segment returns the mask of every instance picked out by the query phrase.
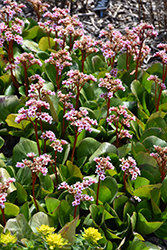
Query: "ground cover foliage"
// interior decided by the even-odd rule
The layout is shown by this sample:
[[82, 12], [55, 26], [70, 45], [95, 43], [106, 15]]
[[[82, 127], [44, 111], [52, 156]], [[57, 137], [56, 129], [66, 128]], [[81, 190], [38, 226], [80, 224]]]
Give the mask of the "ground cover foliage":
[[7, 0], [0, 10], [1, 27], [0, 32], [0, 123], [0, 145], [3, 150], [7, 134], [17, 139], [17, 143], [14, 147], [11, 157], [7, 157], [4, 153], [0, 154], [0, 225], [1, 234], [0, 239], [1, 249], [129, 249], [158, 249], [156, 246], [144, 240], [145, 236], [152, 233], [162, 240], [167, 240], [167, 180], [166, 176], [167, 148], [167, 131], [166, 120], [167, 102], [166, 91], [167, 61], [167, 44], [158, 44], [159, 51], [155, 55], [161, 62], [152, 64], [147, 70], [141, 68], [144, 59], [150, 54], [149, 39], [158, 36], [153, 26], [147, 23], [141, 23], [132, 29], [126, 28], [123, 35], [110, 24], [99, 35], [99, 39], [95, 40], [90, 36], [85, 36], [82, 24], [75, 16], [70, 16], [67, 9], [54, 8], [48, 12], [48, 5], [37, 1], [32, 1], [36, 11], [38, 22], [30, 18], [22, 18], [20, 14], [24, 5]]

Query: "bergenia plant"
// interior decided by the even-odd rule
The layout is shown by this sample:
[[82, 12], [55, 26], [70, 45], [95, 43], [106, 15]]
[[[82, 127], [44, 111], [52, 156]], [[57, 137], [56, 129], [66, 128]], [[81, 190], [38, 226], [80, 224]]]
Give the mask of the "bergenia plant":
[[74, 200], [71, 205], [75, 207], [74, 212], [74, 217], [75, 219], [77, 212], [77, 210], [78, 204], [79, 206], [82, 201], [92, 201], [94, 200], [93, 196], [90, 196], [86, 194], [82, 193], [83, 190], [90, 186], [94, 183], [96, 183], [96, 180], [92, 178], [87, 179], [86, 176], [83, 180], [83, 182], [79, 182], [79, 181], [72, 185], [67, 184], [69, 183], [63, 182], [58, 186], [58, 189], [66, 189], [69, 193], [73, 195], [74, 199]]
[[105, 42], [101, 42], [102, 49], [101, 47], [101, 49], [103, 53], [103, 55], [106, 59], [108, 63], [109, 66], [111, 66], [111, 70], [114, 66], [115, 59], [117, 55], [117, 54], [121, 52], [122, 51], [124, 47], [124, 43], [122, 39], [122, 35], [119, 30], [115, 30], [112, 24], [108, 24], [108, 27], [109, 31], [103, 30], [100, 31], [100, 37], [106, 37], [107, 41]]
[[159, 109], [160, 100], [162, 92], [162, 91], [166, 89], [165, 83], [160, 79], [159, 78], [158, 76], [154, 75], [150, 75], [148, 79], [146, 80], [153, 81], [155, 84], [155, 107], [157, 112]]
[[64, 84], [66, 88], [68, 88], [73, 91], [76, 95], [76, 100], [75, 109], [78, 109], [79, 105], [79, 99], [81, 91], [84, 86], [87, 82], [92, 81], [94, 82], [98, 80], [94, 77], [94, 76], [90, 74], [91, 75], [83, 74], [85, 73], [78, 71], [80, 70], [70, 70], [67, 74], [68, 77], [69, 75], [69, 79], [62, 82], [63, 86]]
[[60, 50], [54, 53], [52, 52], [49, 58], [45, 60], [45, 63], [48, 63], [53, 65], [54, 66], [56, 71], [56, 76], [55, 74], [57, 89], [60, 89], [60, 83], [63, 69], [68, 66], [70, 66], [72, 65], [71, 60], [72, 62], [72, 58], [70, 56], [69, 52], [64, 49], [63, 51], [63, 49], [61, 50]]
[[98, 182], [97, 191], [96, 204], [98, 205], [99, 190], [100, 188], [100, 181], [105, 179], [105, 171], [107, 170], [114, 169], [114, 167], [110, 161], [111, 160], [109, 156], [105, 157], [98, 157], [94, 158], [94, 160], [96, 163], [96, 170], [95, 172], [98, 176]]
[[68, 121], [70, 121], [71, 126], [73, 126], [75, 134], [75, 138], [73, 147], [72, 151], [71, 160], [73, 163], [74, 156], [77, 140], [77, 139], [79, 135], [82, 131], [82, 130], [86, 130], [87, 131], [92, 132], [92, 130], [91, 126], [93, 125], [97, 126], [98, 125], [96, 120], [91, 119], [88, 115], [88, 111], [85, 109], [80, 108], [79, 111], [75, 110], [71, 110], [67, 112], [64, 116], [67, 120]]
[[107, 105], [107, 119], [109, 115], [110, 103], [111, 99], [114, 95], [116, 91], [117, 92], [119, 90], [125, 91], [125, 87], [122, 84], [121, 80], [119, 79], [114, 79], [114, 78], [110, 73], [106, 73], [105, 76], [107, 77], [103, 78], [100, 78], [100, 84], [99, 82], [98, 86], [106, 89], [107, 91], [107, 92], [100, 95], [100, 97], [105, 98]]
[[35, 136], [37, 144], [39, 155], [41, 155], [41, 149], [39, 143], [38, 132], [38, 123], [39, 123], [41, 130], [42, 133], [43, 131], [42, 120], [51, 124], [53, 119], [51, 115], [50, 115], [46, 112], [42, 112], [42, 108], [49, 109], [50, 107], [49, 103], [48, 103], [42, 99], [47, 95], [55, 95], [55, 92], [49, 91], [51, 90], [46, 90], [43, 88], [45, 80], [41, 77], [39, 75], [35, 75], [29, 78], [30, 81], [37, 81], [37, 83], [33, 84], [30, 85], [30, 86], [28, 97], [32, 98], [30, 99], [25, 103], [26, 109], [23, 107], [18, 111], [19, 115], [16, 117], [15, 122], [19, 124], [22, 120], [26, 120], [30, 121], [34, 128], [35, 132]]
[[17, 2], [13, 2], [10, 0], [4, 0], [3, 2], [3, 6], [0, 10], [0, 22], [1, 20], [0, 27], [0, 47], [4, 46], [7, 52], [9, 64], [11, 65], [10, 70], [12, 80], [14, 85], [15, 85], [18, 89], [19, 85], [13, 73], [13, 70], [12, 65], [14, 62], [14, 56], [13, 47], [15, 42], [20, 45], [23, 43], [23, 39], [21, 35], [24, 24], [23, 20], [20, 19], [16, 16], [22, 12], [22, 8], [26, 8], [27, 7], [23, 4], [17, 4]]
[[22, 66], [24, 70], [24, 72], [25, 80], [24, 78], [25, 84], [24, 82], [25, 88], [25, 95], [28, 96], [28, 86], [29, 88], [28, 79], [28, 70], [32, 65], [36, 64], [42, 67], [42, 62], [38, 59], [36, 59], [32, 53], [27, 53], [25, 52], [21, 54], [14, 59], [14, 64], [8, 64], [6, 68], [4, 69], [7, 70], [12, 68], [13, 69], [17, 67], [16, 65]]
[[161, 180], [163, 181], [166, 175], [167, 171], [167, 147], [163, 147], [154, 145], [154, 150], [155, 148], [156, 153], [150, 153], [151, 156], [156, 160], [159, 167], [159, 170], [161, 174]]
[[121, 105], [118, 107], [112, 107], [109, 109], [110, 115], [108, 116], [106, 120], [111, 127], [113, 127], [114, 124], [114, 129], [116, 133], [116, 147], [118, 148], [120, 144], [121, 139], [125, 138], [129, 138], [132, 139], [132, 136], [126, 128], [125, 130], [125, 126], [128, 127], [130, 127], [130, 121], [134, 121], [135, 120], [135, 116], [133, 116], [129, 115], [126, 109], [126, 107], [125, 105], [121, 106]]
[[6, 220], [4, 210], [5, 206], [6, 198], [8, 195], [8, 189], [10, 185], [10, 183], [11, 183], [15, 182], [15, 178], [9, 178], [4, 182], [6, 183], [0, 183], [0, 209], [2, 213], [2, 216], [4, 227], [6, 223]]
[[31, 159], [25, 159], [21, 161], [23, 162], [17, 162], [16, 167], [22, 168], [27, 167], [31, 170], [32, 176], [32, 193], [35, 205], [38, 212], [39, 212], [39, 209], [37, 201], [35, 195], [35, 183], [39, 173], [42, 173], [44, 177], [45, 176], [47, 175], [48, 169], [46, 167], [51, 161], [51, 155], [45, 154], [38, 156], [36, 156], [34, 152], [31, 152], [27, 154], [27, 157]]
[[126, 189], [126, 180], [127, 180], [129, 176], [131, 176], [131, 180], [136, 180], [137, 176], [140, 175], [141, 175], [140, 169], [137, 167], [137, 163], [136, 162], [133, 158], [129, 156], [128, 159], [122, 158], [120, 159], [121, 163], [120, 168], [121, 166], [121, 168], [124, 173], [123, 177], [124, 187], [124, 192]]

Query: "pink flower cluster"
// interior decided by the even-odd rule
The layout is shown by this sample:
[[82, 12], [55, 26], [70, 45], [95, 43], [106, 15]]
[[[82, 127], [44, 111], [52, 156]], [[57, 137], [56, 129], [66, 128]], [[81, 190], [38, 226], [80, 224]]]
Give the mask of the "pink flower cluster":
[[[18, 56], [17, 55], [14, 61], [14, 65], [16, 65], [21, 64], [24, 68], [28, 68], [33, 65], [36, 64], [37, 64], [42, 67], [42, 62], [38, 59], [36, 59], [32, 53], [27, 53], [25, 52], [23, 53]], [[11, 64], [10, 64], [4, 69], [7, 70], [11, 68]]]
[[121, 139], [125, 137], [130, 138], [131, 140], [132, 136], [133, 135], [129, 134], [128, 130], [124, 129], [123, 130], [124, 126], [130, 127], [130, 121], [135, 120], [135, 117], [130, 115], [128, 115], [125, 105], [121, 106], [121, 105], [118, 107], [111, 107], [109, 110], [112, 114], [106, 119], [110, 126], [112, 126], [112, 123], [114, 123], [118, 130], [118, 125], [120, 122], [121, 126], [118, 132], [116, 133], [119, 133], [118, 138]]
[[77, 97], [70, 92], [67, 94], [65, 94], [60, 91], [57, 92], [59, 99], [59, 101], [62, 102], [65, 109], [66, 111], [68, 109], [73, 110], [74, 108], [73, 109], [73, 105], [74, 104], [70, 103], [70, 99], [73, 98]]
[[30, 168], [31, 172], [35, 173], [37, 174], [41, 172], [45, 177], [48, 171], [47, 167], [46, 169], [46, 164], [47, 166], [50, 161], [51, 163], [51, 155], [45, 154], [41, 155], [37, 157], [34, 156], [36, 156], [35, 153], [31, 152], [27, 154], [27, 158], [28, 157], [32, 160], [25, 159], [21, 161], [23, 162], [17, 162], [16, 167], [23, 168], [26, 166], [26, 167]]
[[[22, 12], [22, 8], [26, 8], [27, 7], [23, 4], [18, 4], [15, 2], [10, 1], [12, 0], [5, 0], [7, 1], [3, 1], [4, 6], [0, 9], [0, 20], [2, 21], [0, 24], [0, 47], [2, 47], [4, 42], [7, 41], [7, 42], [11, 41], [15, 41], [19, 44], [22, 44], [23, 40], [23, 39], [19, 34], [23, 33], [22, 32], [22, 28], [20, 27], [24, 26], [24, 22], [20, 19], [16, 17], [18, 14]], [[11, 19], [11, 23], [9, 26], [9, 22]]]
[[106, 78], [100, 78], [100, 83], [97, 85], [100, 87], [106, 88], [107, 89], [107, 93], [104, 93], [99, 96], [106, 99], [111, 99], [116, 91], [120, 90], [125, 91], [125, 86], [124, 88], [120, 79], [114, 79], [113, 76], [108, 73], [107, 73], [105, 74]]
[[39, 0], [26, 0], [32, 4], [37, 15], [41, 16], [43, 13], [47, 11], [47, 9], [51, 6], [49, 4], [45, 3], [43, 3]]
[[125, 158], [120, 159], [121, 163], [120, 168], [121, 166], [122, 171], [124, 171], [124, 174], [128, 176], [132, 176], [131, 177], [132, 180], [136, 180], [137, 176], [141, 174], [140, 169], [136, 166], [136, 162], [133, 158], [129, 156], [128, 159], [123, 159]]
[[102, 48], [103, 56], [108, 59], [108, 58], [112, 58], [116, 56], [118, 52], [122, 51], [122, 50], [124, 47], [124, 43], [122, 39], [122, 35], [119, 31], [115, 30], [113, 26], [110, 24], [108, 24], [108, 27], [109, 31], [105, 31], [105, 30], [100, 31], [100, 37], [104, 36], [107, 37], [108, 40], [106, 42], [102, 43]]
[[47, 132], [43, 132], [41, 136], [41, 138], [45, 140], [49, 139], [49, 140], [53, 143], [49, 145], [54, 149], [54, 151], [58, 152], [62, 152], [63, 151], [63, 147], [62, 146], [66, 144], [68, 144], [68, 142], [67, 141], [62, 139], [60, 140], [61, 139], [56, 139], [56, 138], [55, 134], [51, 131], [45, 131]]
[[30, 87], [29, 93], [28, 95], [31, 99], [26, 102], [25, 105], [26, 107], [27, 105], [28, 109], [26, 109], [23, 107], [18, 111], [19, 115], [16, 117], [15, 122], [19, 123], [23, 120], [27, 120], [32, 121], [32, 118], [36, 118], [38, 120], [42, 119], [40, 120], [47, 122], [51, 124], [53, 119], [48, 113], [44, 112], [41, 111], [42, 106], [43, 107], [47, 109], [51, 108], [50, 107], [49, 103], [45, 102], [47, 101], [40, 100], [43, 99], [47, 94], [51, 95], [55, 95], [55, 93], [49, 90], [47, 90], [43, 89], [43, 85], [44, 81], [39, 75], [35, 75], [31, 77], [30, 76], [30, 81], [37, 80], [38, 80], [38, 83], [35, 84], [31, 84]]
[[151, 81], [151, 80], [155, 82], [155, 84], [157, 84], [161, 89], [162, 87], [162, 90], [166, 89], [165, 83], [162, 83], [162, 80], [160, 79], [159, 78], [157, 75], [150, 75], [148, 79], [147, 80]]
[[150, 153], [150, 157], [151, 156], [156, 159], [158, 166], [159, 164], [159, 168], [162, 174], [163, 171], [164, 172], [166, 173], [167, 171], [167, 147], [163, 147], [154, 145], [154, 149], [156, 150], [156, 153]]
[[158, 57], [160, 57], [162, 61], [163, 64], [167, 64], [167, 44], [163, 44], [161, 43], [156, 46], [159, 48], [164, 50], [161, 50], [155, 53], [153, 56]]
[[2, 210], [3, 208], [4, 210], [5, 206], [4, 202], [6, 202], [6, 198], [8, 194], [7, 192], [10, 184], [11, 183], [15, 182], [15, 178], [9, 178], [4, 182], [6, 183], [0, 183], [0, 206]]
[[129, 54], [134, 56], [134, 60], [138, 60], [139, 65], [141, 65], [144, 60], [149, 53], [150, 53], [150, 49], [148, 45], [145, 44], [145, 40], [150, 37], [156, 37], [158, 33], [155, 31], [153, 25], [151, 25], [147, 23], [140, 23], [139, 25], [135, 27], [131, 30], [127, 27], [125, 30], [127, 34], [123, 37], [124, 42], [124, 46]]
[[61, 30], [62, 26], [59, 23], [60, 20], [67, 17], [69, 12], [69, 10], [67, 9], [63, 9], [56, 7], [55, 6], [52, 10], [52, 12], [49, 11], [45, 12], [43, 16], [46, 20], [47, 17], [49, 19], [47, 20], [46, 21], [42, 23], [43, 22], [38, 22], [39, 27], [43, 28], [47, 33], [54, 32], [56, 33]]
[[99, 51], [100, 50], [96, 47], [98, 44], [99, 43], [95, 41], [90, 37], [92, 36], [88, 36], [84, 35], [85, 36], [82, 36], [81, 40], [76, 40], [74, 43], [73, 49], [78, 49], [87, 54], [87, 55], [95, 52], [95, 53]]
[[59, 50], [58, 52], [54, 53], [53, 52], [51, 53], [49, 58], [45, 60], [45, 63], [49, 63], [55, 66], [55, 67], [58, 71], [58, 74], [61, 75], [63, 69], [67, 66], [71, 66], [73, 64], [70, 61], [73, 59], [70, 56], [69, 52], [65, 50]]
[[98, 125], [97, 121], [92, 119], [87, 116], [88, 115], [88, 111], [84, 109], [80, 108], [80, 111], [75, 110], [71, 110], [67, 112], [64, 116], [68, 121], [71, 121], [71, 125], [75, 127], [79, 133], [83, 130], [86, 130], [90, 132], [92, 131], [91, 125]]
[[110, 161], [111, 160], [109, 156], [105, 157], [107, 158], [103, 157], [95, 157], [94, 160], [95, 161], [97, 165], [96, 164], [96, 169], [95, 173], [97, 173], [100, 179], [100, 180], [104, 180], [105, 178], [105, 171], [107, 170], [114, 169], [114, 167]]
[[90, 196], [86, 194], [82, 194], [82, 191], [94, 183], [97, 183], [97, 181], [91, 178], [88, 179], [87, 180], [85, 176], [82, 183], [80, 182], [79, 181], [72, 185], [70, 185], [64, 181], [58, 187], [58, 189], [65, 189], [71, 194], [74, 196], [74, 201], [72, 203], [73, 206], [78, 206], [83, 201], [92, 201], [94, 200], [93, 196]]
[[67, 75], [69, 78], [69, 79], [62, 82], [62, 84], [66, 86], [67, 88], [67, 86], [74, 91], [79, 92], [80, 92], [83, 87], [86, 83], [90, 81], [94, 81], [94, 82], [98, 80], [94, 77], [94, 76], [90, 74], [91, 75], [83, 74], [85, 73], [78, 71], [80, 70], [71, 70], [69, 71], [68, 71]]

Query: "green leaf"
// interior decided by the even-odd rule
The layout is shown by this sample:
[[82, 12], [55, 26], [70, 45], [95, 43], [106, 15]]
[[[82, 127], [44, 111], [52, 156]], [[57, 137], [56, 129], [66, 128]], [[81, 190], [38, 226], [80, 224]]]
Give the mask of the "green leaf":
[[156, 221], [152, 222], [148, 222], [143, 215], [139, 212], [138, 215], [136, 227], [137, 232], [138, 232], [143, 235], [145, 235], [150, 234], [154, 232], [160, 227], [161, 227], [164, 222], [157, 221], [155, 222]]
[[22, 206], [20, 210], [20, 214], [23, 214], [25, 218], [27, 221], [28, 222], [31, 216], [29, 208], [29, 206], [28, 202], [25, 202]]
[[[10, 218], [14, 217], [18, 215], [20, 211], [19, 207], [16, 205], [11, 203], [5, 202], [5, 207], [4, 211], [6, 220]], [[1, 210], [0, 213], [1, 215]]]
[[36, 53], [39, 52], [38, 44], [35, 42], [31, 40], [25, 39], [27, 40], [23, 40], [23, 44], [22, 45], [23, 49], [27, 52], [31, 52], [31, 51]]
[[48, 104], [49, 102], [50, 107], [50, 111], [54, 122], [57, 123], [58, 122], [58, 118], [56, 110], [54, 105], [50, 97], [48, 95], [44, 97], [44, 99]]
[[41, 185], [42, 188], [43, 186], [44, 190], [50, 191], [48, 192], [52, 193], [54, 189], [54, 185], [52, 180], [49, 175], [50, 174], [46, 174], [46, 176], [42, 176], [44, 175], [41, 173], [39, 173], [39, 177]]
[[34, 152], [37, 156], [38, 155], [38, 151], [36, 142], [29, 140], [30, 139], [21, 138], [20, 142], [17, 144], [16, 145], [13, 150], [13, 165], [15, 166], [17, 162], [21, 162], [22, 160], [23, 159], [27, 158], [27, 154], [30, 152]]
[[[117, 62], [117, 67], [119, 70], [126, 69], [126, 55], [128, 54], [124, 53], [120, 55], [119, 56]], [[130, 64], [130, 69], [134, 68], [136, 63], [133, 59], [133, 57], [131, 57]]]
[[75, 219], [70, 222], [67, 223], [59, 232], [64, 239], [69, 240], [67, 241], [71, 244], [74, 244], [75, 239], [74, 237], [76, 233], [76, 228], [78, 221], [79, 217], [78, 215]]
[[101, 186], [99, 192], [99, 200], [103, 203], [107, 202], [110, 203], [111, 201], [111, 194], [110, 190], [106, 187], [105, 186]]
[[144, 199], [150, 199], [151, 197], [150, 191], [154, 189], [155, 188], [161, 188], [162, 184], [161, 183], [157, 183], [159, 184], [149, 185], [142, 186], [134, 190], [133, 195], [136, 196], [137, 196]]
[[[113, 201], [117, 194], [118, 190], [117, 182], [116, 181], [113, 177], [107, 176], [104, 181], [101, 181], [101, 183], [100, 188], [101, 190], [101, 188], [106, 187], [110, 190], [111, 194], [110, 195], [110, 200], [109, 198], [107, 202], [107, 197], [105, 202], [111, 203]], [[100, 190], [99, 194], [100, 196], [100, 192], [102, 197], [102, 193], [104, 196], [104, 193]]]
[[149, 185], [150, 181], [148, 179], [138, 176], [136, 179], [134, 186], [135, 189], [138, 188], [142, 186]]
[[139, 240], [136, 236], [130, 244], [128, 248], [126, 249], [129, 250], [147, 250], [150, 248], [148, 247], [147, 247], [145, 243], [140, 240]]
[[45, 198], [46, 206], [46, 207], [48, 211], [48, 213], [52, 213], [58, 206], [60, 204], [60, 200], [56, 199], [52, 197], [47, 197]]
[[30, 239], [32, 230], [31, 229], [28, 224], [24, 216], [25, 215], [20, 214], [18, 215], [17, 216], [17, 217], [13, 219], [9, 219], [6, 224], [5, 229], [5, 230], [7, 229], [13, 234], [15, 234], [16, 232], [17, 239], [20, 240], [24, 238]]
[[86, 138], [81, 142], [76, 151], [76, 154], [77, 158], [80, 158], [84, 156], [88, 156], [88, 157], [92, 155], [99, 147], [102, 144], [93, 138], [88, 137]]
[[135, 211], [135, 206], [129, 201], [127, 201], [124, 206], [123, 212], [123, 216], [124, 222], [126, 220], [127, 216], [128, 213], [131, 217], [132, 215]]
[[27, 193], [23, 186], [19, 183], [17, 181], [17, 200], [19, 205], [20, 205], [27, 201]]
[[67, 201], [63, 200], [61, 200], [59, 206], [59, 217], [58, 217], [61, 227], [66, 226], [64, 225], [70, 221], [71, 205], [69, 205]]
[[166, 147], [167, 145], [166, 141], [163, 140], [155, 136], [150, 136], [148, 137], [142, 141], [142, 143], [147, 150], [148, 148], [150, 152], [154, 151], [154, 145], [164, 147]]
[[160, 227], [154, 232], [157, 237], [164, 240], [167, 240], [167, 221], [166, 221], [160, 226], [162, 227]]
[[5, 120], [9, 114], [14, 113], [15, 109], [19, 104], [19, 101], [17, 96], [0, 96], [0, 122], [5, 122]]
[[163, 181], [162, 180], [161, 193], [161, 197], [163, 201], [167, 204], [167, 175]]
[[[55, 44], [54, 39], [50, 37], [49, 36], [49, 40], [48, 42], [48, 37], [42, 37], [39, 42], [38, 45], [39, 49], [43, 50], [41, 51], [46, 51], [47, 49], [52, 48]], [[50, 41], [50, 45], [49, 47], [49, 43]]]
[[34, 214], [30, 220], [29, 223], [30, 228], [31, 228], [34, 233], [37, 233], [37, 229], [35, 228], [39, 228], [42, 225], [54, 226], [54, 224], [52, 218], [51, 218], [46, 214], [42, 212], [37, 212], [39, 213]]
[[49, 64], [51, 63], [47, 63], [46, 62], [45, 67], [46, 74], [50, 81], [56, 86], [56, 70], [54, 66], [55, 65]]
[[134, 80], [131, 85], [131, 90], [134, 95], [141, 104], [142, 104], [142, 101], [144, 89], [140, 82], [138, 80]]
[[8, 125], [8, 126], [16, 128], [23, 130], [25, 129], [28, 124], [30, 124], [30, 121], [24, 120], [23, 119], [20, 123], [16, 123], [15, 120], [18, 115], [16, 114], [9, 114], [6, 119], [7, 120], [5, 120]]
[[22, 35], [24, 39], [27, 39], [32, 40], [36, 37], [37, 37], [38, 32], [39, 28], [39, 26], [34, 26], [28, 30], [24, 31], [23, 31]]
[[115, 146], [107, 142], [105, 142], [101, 144], [98, 148], [91, 156], [89, 159], [89, 162], [92, 163], [95, 157], [97, 157], [101, 156], [105, 154], [108, 155], [106, 154], [112, 153], [117, 154], [117, 150]]
[[72, 165], [74, 164], [70, 161], [67, 161], [66, 165], [68, 170], [70, 174], [70, 176], [74, 176], [78, 177], [82, 179], [83, 177], [83, 176], [80, 169], [75, 165]]
[[149, 128], [145, 130], [140, 138], [140, 142], [141, 142], [146, 139], [146, 138], [151, 136], [155, 136], [163, 140], [166, 140], [164, 133], [162, 129], [157, 127], [153, 127], [155, 128]]
[[118, 196], [114, 199], [113, 203], [113, 207], [116, 212], [120, 218], [121, 219], [123, 219], [123, 210], [124, 204], [128, 201], [128, 197], [123, 195], [119, 196]]

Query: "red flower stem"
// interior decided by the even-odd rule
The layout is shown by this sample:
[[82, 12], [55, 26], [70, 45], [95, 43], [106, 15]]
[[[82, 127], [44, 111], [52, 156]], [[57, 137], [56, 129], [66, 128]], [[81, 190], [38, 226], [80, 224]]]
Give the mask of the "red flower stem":
[[77, 209], [78, 205], [76, 207], [75, 205], [74, 214], [74, 220], [76, 217]]
[[55, 164], [55, 173], [56, 183], [56, 187], [58, 184], [58, 179], [57, 168], [56, 164], [57, 166], [56, 161], [57, 155], [57, 151], [55, 151], [55, 158], [54, 156]]
[[23, 65], [25, 73], [25, 93], [27, 97], [28, 95], [28, 84], [27, 73], [27, 69], [26, 65]]
[[99, 195], [100, 183], [100, 178], [99, 176], [98, 182], [97, 191], [96, 204], [97, 206], [98, 204]]
[[2, 213], [3, 225], [4, 227], [6, 224], [6, 220], [4, 212], [4, 208], [2, 208], [0, 207]]
[[39, 144], [39, 140], [37, 132], [37, 120], [36, 118], [34, 126], [35, 134], [37, 145], [38, 150], [39, 154], [40, 156], [41, 154], [41, 150]]
[[60, 78], [58, 72], [58, 67], [55, 66], [56, 72], [56, 79], [57, 89], [61, 88], [60, 87]]
[[39, 209], [35, 196], [35, 184], [37, 176], [35, 172], [32, 172], [32, 193], [36, 208], [39, 213]]
[[75, 132], [75, 138], [73, 148], [71, 158], [72, 163], [73, 161], [75, 150], [76, 145], [77, 141], [77, 138], [79, 134], [77, 129]]
[[84, 70], [84, 60], [85, 62], [84, 53], [84, 49], [82, 52], [82, 56], [81, 63], [82, 61], [81, 72], [85, 71]]
[[135, 76], [135, 80], [137, 80], [138, 72], [139, 63], [141, 56], [142, 49], [144, 40], [144, 39], [143, 37], [141, 43], [140, 47], [139, 54], [136, 64], [136, 69]]
[[123, 176], [124, 188], [124, 193], [126, 190], [126, 178], [127, 180], [126, 175], [126, 171], [125, 171]]
[[160, 100], [162, 92], [162, 88], [161, 87], [160, 92], [158, 98], [156, 107], [156, 111], [158, 111], [159, 107]]
[[77, 87], [77, 91], [76, 102], [75, 109], [77, 110], [79, 105], [79, 101], [80, 91], [78, 85]]

